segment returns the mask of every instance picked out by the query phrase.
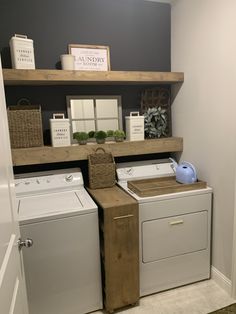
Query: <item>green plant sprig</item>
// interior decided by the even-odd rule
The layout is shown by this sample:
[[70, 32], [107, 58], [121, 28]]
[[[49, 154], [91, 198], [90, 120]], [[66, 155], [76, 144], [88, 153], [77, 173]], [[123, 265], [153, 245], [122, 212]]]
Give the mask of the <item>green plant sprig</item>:
[[166, 132], [167, 126], [167, 113], [166, 109], [162, 109], [159, 105], [159, 107], [148, 108], [146, 112], [144, 114], [144, 128], [145, 134], [147, 138], [159, 138], [162, 136], [167, 136]]

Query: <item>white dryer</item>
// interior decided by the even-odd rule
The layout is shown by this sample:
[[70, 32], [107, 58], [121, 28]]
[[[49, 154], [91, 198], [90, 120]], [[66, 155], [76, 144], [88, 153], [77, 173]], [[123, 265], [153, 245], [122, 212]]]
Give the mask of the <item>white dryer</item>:
[[209, 278], [210, 277], [211, 209], [212, 189], [208, 187], [203, 189], [189, 191], [149, 197], [140, 197], [127, 187], [127, 181], [131, 180], [146, 179], [164, 176], [174, 176], [172, 162], [168, 160], [154, 160], [135, 162], [121, 163], [117, 165], [118, 185], [138, 201], [139, 205], [140, 263], [140, 295], [142, 296], [179, 286]]
[[34, 245], [29, 249], [23, 249], [23, 257], [30, 314], [74, 314], [91, 312], [102, 308], [102, 297], [100, 263], [98, 219], [97, 207], [84, 188], [82, 172], [77, 168], [72, 169], [20, 175], [15, 178], [15, 182], [21, 233], [22, 239], [31, 238]]

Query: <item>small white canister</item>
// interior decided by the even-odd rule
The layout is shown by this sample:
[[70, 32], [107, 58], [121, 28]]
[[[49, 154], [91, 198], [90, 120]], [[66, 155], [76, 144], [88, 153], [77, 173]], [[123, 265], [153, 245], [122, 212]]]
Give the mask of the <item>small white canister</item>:
[[32, 39], [28, 39], [26, 35], [22, 35], [16, 34], [10, 40], [9, 44], [10, 46], [11, 59], [12, 63], [12, 68], [17, 69], [35, 69], [35, 61], [34, 52], [33, 41]]
[[62, 113], [56, 113], [54, 114], [53, 115], [53, 119], [50, 119], [50, 124], [51, 136], [52, 146], [55, 147], [69, 146], [71, 145], [70, 134], [70, 126], [69, 119], [66, 119]]
[[64, 54], [60, 56], [61, 62], [62, 71], [63, 70], [74, 70], [74, 68], [75, 56], [71, 54]]
[[131, 141], [135, 141], [144, 140], [144, 116], [140, 116], [139, 113], [139, 112], [130, 112], [130, 116], [126, 116], [125, 118], [126, 122], [126, 140]]

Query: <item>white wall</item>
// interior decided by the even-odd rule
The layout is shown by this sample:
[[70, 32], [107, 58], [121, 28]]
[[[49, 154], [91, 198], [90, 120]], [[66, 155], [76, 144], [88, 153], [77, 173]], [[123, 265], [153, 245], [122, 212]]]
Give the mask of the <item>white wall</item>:
[[176, 0], [172, 6], [172, 71], [183, 71], [185, 75], [185, 81], [172, 106], [173, 135], [184, 137], [184, 149], [181, 159], [190, 161], [197, 166], [199, 178], [207, 181], [214, 190], [212, 264], [227, 277], [231, 278], [231, 269], [234, 201], [236, 154], [236, 99], [235, 95], [236, 85], [236, 0]]

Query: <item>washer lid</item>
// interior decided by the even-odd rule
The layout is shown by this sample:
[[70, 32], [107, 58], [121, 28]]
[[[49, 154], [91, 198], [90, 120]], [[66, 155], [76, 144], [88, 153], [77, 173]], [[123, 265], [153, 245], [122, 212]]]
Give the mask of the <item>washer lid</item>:
[[83, 214], [93, 212], [97, 209], [93, 207], [88, 207], [78, 196], [78, 194], [74, 191], [70, 192], [64, 192], [32, 196], [28, 197], [24, 197], [20, 198], [18, 202], [18, 206], [19, 220], [23, 221], [53, 216], [50, 218], [55, 218], [59, 215], [76, 213], [76, 214]]

